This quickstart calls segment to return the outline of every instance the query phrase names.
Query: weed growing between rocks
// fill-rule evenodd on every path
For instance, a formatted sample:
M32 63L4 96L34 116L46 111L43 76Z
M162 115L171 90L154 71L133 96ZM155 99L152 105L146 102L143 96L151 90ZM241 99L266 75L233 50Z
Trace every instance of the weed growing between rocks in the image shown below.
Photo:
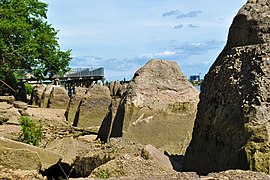
M104 170L100 170L99 174L99 178L104 179L106 179L110 177L110 173Z
M36 124L32 119L26 116L21 116L19 120L20 126L21 126L21 130L18 136L17 140L21 142L26 143L31 145L36 146L40 145L42 138L42 128L41 126Z

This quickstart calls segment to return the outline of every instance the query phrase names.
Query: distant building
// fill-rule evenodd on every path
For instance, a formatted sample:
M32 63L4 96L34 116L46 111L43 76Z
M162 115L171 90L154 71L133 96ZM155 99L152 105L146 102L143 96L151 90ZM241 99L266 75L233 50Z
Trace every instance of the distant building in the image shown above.
M191 75L190 77L190 81L197 82L198 82L202 79L200 79L200 75Z

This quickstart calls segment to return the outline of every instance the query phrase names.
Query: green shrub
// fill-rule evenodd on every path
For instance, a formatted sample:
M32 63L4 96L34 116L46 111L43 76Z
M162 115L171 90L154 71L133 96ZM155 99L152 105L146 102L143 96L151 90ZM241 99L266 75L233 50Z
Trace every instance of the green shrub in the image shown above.
M32 145L36 146L40 145L42 138L42 128L40 125L36 125L31 118L30 118L26 116L21 116L19 120L19 121L21 128L21 132L20 132L18 137L18 141Z

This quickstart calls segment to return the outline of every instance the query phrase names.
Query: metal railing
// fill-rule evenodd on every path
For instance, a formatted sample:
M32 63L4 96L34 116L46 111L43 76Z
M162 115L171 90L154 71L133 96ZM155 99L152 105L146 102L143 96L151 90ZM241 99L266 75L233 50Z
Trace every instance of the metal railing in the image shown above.
M86 68L73 68L64 76L67 77L104 77L104 68L102 67L98 68L92 69Z

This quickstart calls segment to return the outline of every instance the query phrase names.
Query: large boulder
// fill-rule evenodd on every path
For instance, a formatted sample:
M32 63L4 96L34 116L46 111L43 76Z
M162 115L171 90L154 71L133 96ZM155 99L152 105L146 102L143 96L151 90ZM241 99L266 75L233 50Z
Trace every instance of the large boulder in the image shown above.
M110 106L111 102L111 98L109 89L105 86L95 85L89 87L86 93L80 102L75 116L73 125L82 128L86 128L96 126L100 126L102 122L102 121L106 115L109 106Z
M67 92L65 88L58 86L54 86L51 92L48 102L48 108L61 109L67 109L69 102L70 99Z
M177 63L164 60L153 59L137 71L128 86L127 91L122 98L112 125L110 137L122 137L134 140L143 144L151 144L164 150L167 150L173 153L183 153L188 144L183 145L183 142L189 142L189 135L191 132L193 127L198 99L199 92L191 85L180 69Z
M266 0L248 1L237 14L230 29L227 44L210 69L206 76L201 88L200 102L192 136L192 140L185 155L184 169L190 171L196 171L201 174L230 169L248 169L270 173L270 125L269 121L270 89L270 24L270 6L269 1Z

